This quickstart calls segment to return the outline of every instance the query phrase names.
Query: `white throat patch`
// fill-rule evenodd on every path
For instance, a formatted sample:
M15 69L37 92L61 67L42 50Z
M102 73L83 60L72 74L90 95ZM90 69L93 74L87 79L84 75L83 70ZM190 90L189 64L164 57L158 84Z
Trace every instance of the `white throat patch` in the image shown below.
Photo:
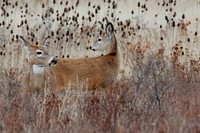
M32 66L34 74L42 74L44 70L44 67L39 65L34 65Z

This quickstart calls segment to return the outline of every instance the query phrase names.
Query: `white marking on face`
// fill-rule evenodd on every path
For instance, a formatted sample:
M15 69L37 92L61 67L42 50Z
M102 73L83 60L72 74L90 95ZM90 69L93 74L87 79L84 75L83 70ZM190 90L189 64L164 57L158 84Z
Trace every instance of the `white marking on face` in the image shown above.
M34 65L32 66L34 74L42 74L44 70L44 67L40 65Z

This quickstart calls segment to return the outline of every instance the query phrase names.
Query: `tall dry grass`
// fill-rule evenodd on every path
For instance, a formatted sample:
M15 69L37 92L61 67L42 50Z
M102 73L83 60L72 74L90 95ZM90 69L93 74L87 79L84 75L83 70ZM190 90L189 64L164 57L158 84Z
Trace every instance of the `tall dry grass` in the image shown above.
M138 8L139 1L118 1L116 7L111 9L111 3L95 1L80 1L80 5L73 10L65 11L73 7L75 1L69 1L69 5L61 4L58 0L55 5L50 1L38 1L28 0L10 1L4 0L0 2L2 9L1 11L2 17L0 31L0 132L29 132L33 133L44 132L73 132L124 133L140 132L149 133L177 133L200 132L199 113L200 102L199 93L200 74L199 57L199 30L198 5L199 1L189 1L185 0L179 1L163 1L163 3L156 1L140 1L141 6ZM103 92L94 93L83 91L79 91L69 90L62 94L51 95L47 93L48 89L48 85L44 88L45 92L45 97L35 94L28 96L21 96L21 80L26 70L26 64L25 53L19 38L20 34L34 43L38 43L44 30L51 36L50 54L68 58L91 57L102 54L87 50L89 46L93 43L100 32L104 31L103 28L107 21L114 22L116 33L121 55L121 69L118 80L115 84ZM94 5L98 9L98 4L102 5L99 14L95 14ZM143 3L148 8L147 12L142 9ZM74 18L79 14L78 21ZM41 16L45 16L44 20Z
M109 87L106 91L93 93L85 91L68 90L63 94L46 94L44 98L37 94L26 97L20 95L21 87L20 83L23 74L20 70L16 69L1 70L0 83L0 89L1 93L0 98L0 131L3 132L81 132L99 132L127 133L134 132L157 132L161 133L184 132L200 132L199 117L200 117L199 110L200 104L199 91L199 63L193 61L191 64L191 69L185 69L183 65L177 63L171 58L161 57L152 53L147 53L144 57L139 50L133 50L128 54L132 54L130 61L131 61L133 74L129 77L124 76L123 70L120 72L121 77L113 86ZM48 84L46 88L48 90Z

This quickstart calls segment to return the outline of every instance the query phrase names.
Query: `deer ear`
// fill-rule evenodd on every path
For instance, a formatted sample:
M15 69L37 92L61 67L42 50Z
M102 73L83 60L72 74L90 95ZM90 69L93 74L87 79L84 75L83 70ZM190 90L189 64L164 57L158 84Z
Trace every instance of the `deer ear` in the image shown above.
M112 23L110 21L106 26L106 33L108 36L112 35L114 31L114 27Z
M48 48L49 46L50 41L48 40L50 40L50 36L46 37L41 43L41 45L42 45Z
M20 38L24 45L24 47L27 53L30 53L31 51L31 46L30 42L26 40L21 36L20 37Z

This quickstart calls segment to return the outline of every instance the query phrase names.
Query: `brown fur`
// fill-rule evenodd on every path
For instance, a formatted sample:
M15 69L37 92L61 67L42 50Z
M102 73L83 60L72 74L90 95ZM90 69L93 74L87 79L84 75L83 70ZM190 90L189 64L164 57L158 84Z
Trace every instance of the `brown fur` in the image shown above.
M98 88L105 88L111 85L115 80L117 76L118 70L118 60L116 59L116 55L104 55L106 56L102 56L94 58L76 59L58 59L58 62L54 68L53 66L51 70L56 78L57 76L55 85L60 88L65 87L69 83L73 86L71 87L76 87L77 81L82 82L87 81L89 90L95 90Z
M37 49L39 49L45 51L45 57L49 56L45 49L41 48L44 46L37 46L30 45L32 51L30 55L29 70L26 75L23 82L24 86L26 92L32 92L43 93L44 91L45 85L50 85L45 87L50 88L51 93L55 93L60 92L66 89L67 89L70 84L70 88L74 88L79 89L79 84L77 87L77 84L85 83L85 88L88 88L88 90L95 90L105 88L110 86L116 79L118 73L119 65L117 42L114 34L113 33L110 43L111 46L112 44L112 50L106 55L93 58L70 59L66 59L58 58L57 60L57 64L54 66L49 66L44 68L44 72L41 74L36 74L33 72L32 65L36 63L39 60L41 65L42 61L43 60L44 62L44 66L48 65L47 60L48 59L36 59L38 58L34 54Z

